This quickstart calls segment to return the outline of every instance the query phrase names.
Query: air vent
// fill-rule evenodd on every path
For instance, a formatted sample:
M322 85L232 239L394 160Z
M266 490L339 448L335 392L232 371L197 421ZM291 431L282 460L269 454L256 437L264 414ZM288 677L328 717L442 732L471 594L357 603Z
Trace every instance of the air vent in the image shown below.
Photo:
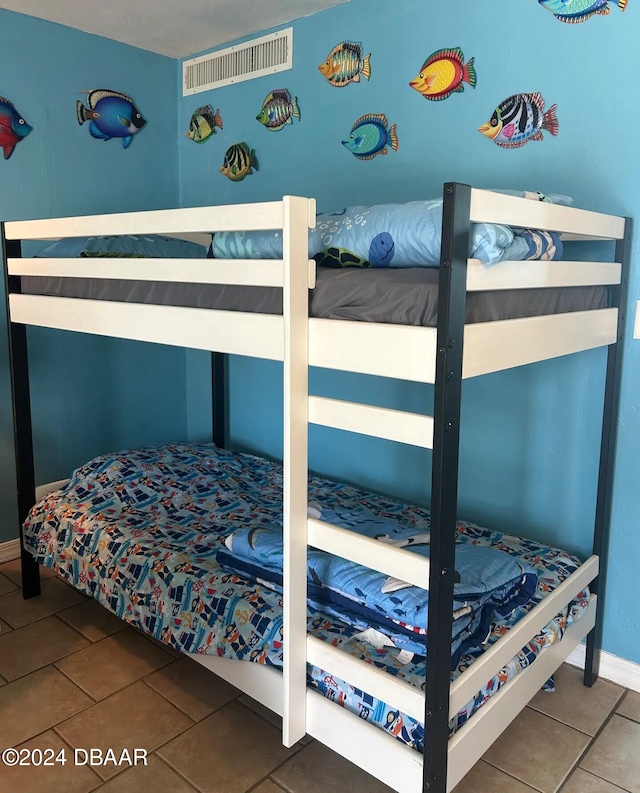
M286 70L292 69L293 53L293 27L275 33L183 62L183 97Z

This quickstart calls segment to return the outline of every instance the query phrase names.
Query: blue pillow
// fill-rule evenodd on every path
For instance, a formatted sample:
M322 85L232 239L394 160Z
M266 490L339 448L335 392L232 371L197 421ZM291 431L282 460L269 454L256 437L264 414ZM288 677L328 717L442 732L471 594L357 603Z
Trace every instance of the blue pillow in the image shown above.
M319 214L316 219L316 227L309 233L309 258L330 250L338 258L343 251L375 267L439 267L442 223L442 199L428 201L417 201L408 203L350 207L331 214ZM216 233L212 242L214 258L282 259L282 236L280 231L242 232ZM495 263L500 260L503 249L513 242L514 232L506 226L476 224L470 254L487 263Z
M125 236L104 236L61 239L50 244L38 253L38 257L55 258L104 257L163 258L205 258L207 249L199 244L174 238L154 235L129 235Z
M413 267L438 267L440 262L442 223L442 199L395 204L350 207L331 214L321 214L316 217L316 227L309 233L309 258L314 258L322 264L334 266ZM215 234L212 243L212 254L215 258L232 259L279 259L283 256L282 236L280 231L262 231L258 232L232 232ZM482 223L473 225L469 255L491 266L501 261L515 238L514 230L506 226ZM524 197L561 203L572 200L562 196L546 197L541 194L509 191L500 191Z

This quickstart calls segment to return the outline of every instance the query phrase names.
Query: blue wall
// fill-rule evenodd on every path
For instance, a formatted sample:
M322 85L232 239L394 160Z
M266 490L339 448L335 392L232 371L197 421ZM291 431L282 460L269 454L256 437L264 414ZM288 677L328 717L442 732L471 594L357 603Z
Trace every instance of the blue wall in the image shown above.
M176 96L177 86L175 61L100 38L10 12L0 11L0 94L9 97L35 130L17 147L10 161L0 160L0 218L4 220L171 207L177 204ZM54 331L29 329L37 479L42 482L67 476L73 467L113 447L133 446L185 437L186 411L184 396L185 364L184 351ZM113 88L132 95L150 122L126 152L117 140L105 143L90 138L87 127L80 128L74 115L77 92L101 87ZM10 400L4 308L0 314L0 542L17 536Z
M638 136L640 86L631 65L640 29L638 11L632 5L623 16L613 4L610 17L598 17L580 25L562 25L534 1L498 0L418 3L401 0L354 0L350 3L295 23L294 70L180 101L180 131L185 133L193 108L209 102L221 109L225 130L200 147L180 135L179 152L180 200L183 206L275 199L287 193L316 196L320 210L330 211L351 204L409 200L440 195L443 181L458 180L478 186L538 190L571 194L578 206L634 216L638 207ZM464 393L460 515L515 533L553 541L582 555L589 553L593 519L605 357L602 349L467 382ZM640 487L640 342L627 339L604 648L640 663L640 615L626 606L638 598ZM313 428L311 468L417 502L428 501L429 455L384 442ZM278 457L281 453L281 369L273 364L237 358L231 361L231 431L235 445ZM511 93L541 91L548 105L558 103L560 136L513 151L501 150L476 130ZM458 46L476 59L479 86L440 103L428 102L407 86L431 51ZM344 374L313 372L312 387L318 393L429 412L433 393L429 388ZM341 145L356 118L367 112L385 113L398 129L400 151L359 163ZM372 56L372 81L336 90L316 70L334 45L344 39L359 41ZM299 99L303 120L277 134L267 131L254 120L266 93L285 86ZM227 145L244 140L257 150L261 171L234 185L218 173ZM190 381L207 389L207 360L194 352L189 359ZM630 291L635 304L640 292L640 279L635 266ZM190 427L206 426L206 414L190 416Z

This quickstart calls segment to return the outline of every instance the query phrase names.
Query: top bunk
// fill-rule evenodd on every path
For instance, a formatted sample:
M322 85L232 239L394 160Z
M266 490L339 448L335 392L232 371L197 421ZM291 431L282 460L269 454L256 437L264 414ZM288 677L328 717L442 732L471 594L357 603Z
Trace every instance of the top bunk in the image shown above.
M628 258L631 223L625 218L448 183L443 187L440 267L409 270L347 268L330 271L310 259L309 232L316 224L315 199L288 196L273 202L12 222L1 224L6 283L11 322L285 361L293 352L292 344L309 346L303 357L309 365L434 384L440 335L454 320L464 344L463 377L471 377L615 343L618 335L618 301L624 261ZM282 231L282 259L92 258L22 258L22 242L124 235L165 235L209 245L212 233ZM478 224L545 230L567 241L607 241L615 244L614 261L503 261L491 267L470 255L472 235ZM375 284L366 300L383 308L386 294L393 303L398 282L413 301L432 300L429 319L407 320L384 314L384 321L367 321L368 316L380 317L379 312L356 314L329 309L326 316L313 316L315 294L348 289L366 282ZM278 292L279 303L245 301L248 310L238 310L238 301L202 300L211 288L224 295L237 286L244 295ZM124 298L113 286L137 287L137 296ZM507 300L514 296L527 307L521 316ZM100 284L102 289L88 291L76 285ZM187 285L192 297L175 298Z

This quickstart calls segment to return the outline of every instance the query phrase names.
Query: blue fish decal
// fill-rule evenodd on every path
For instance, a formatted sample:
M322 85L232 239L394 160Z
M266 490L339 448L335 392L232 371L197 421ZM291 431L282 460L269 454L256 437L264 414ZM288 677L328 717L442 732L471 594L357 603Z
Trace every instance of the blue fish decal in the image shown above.
M572 24L581 23L586 21L596 15L608 15L610 12L609 0L539 0L540 4L554 15L559 21ZM617 5L621 11L625 11L628 0L617 0Z
M87 108L78 100L76 104L76 111L78 123L82 126L86 121L90 121L89 130L91 136L97 139L107 141L113 138L122 138L123 148L128 148L133 138L147 123L131 99L122 93L106 89L98 89L87 93Z
M25 138L33 129L18 112L12 102L5 98L0 97L0 148L3 148L4 159L8 160L11 156L17 144Z
M393 258L395 251L395 244L391 235L387 232L382 232L375 237L371 243L368 256L368 260L373 267L389 267Z
M359 118L353 126L348 140L341 142L356 158L363 160L370 160L379 154L387 154L389 145L396 152L398 148L398 140L395 123L389 130L387 117L383 114L368 114Z

